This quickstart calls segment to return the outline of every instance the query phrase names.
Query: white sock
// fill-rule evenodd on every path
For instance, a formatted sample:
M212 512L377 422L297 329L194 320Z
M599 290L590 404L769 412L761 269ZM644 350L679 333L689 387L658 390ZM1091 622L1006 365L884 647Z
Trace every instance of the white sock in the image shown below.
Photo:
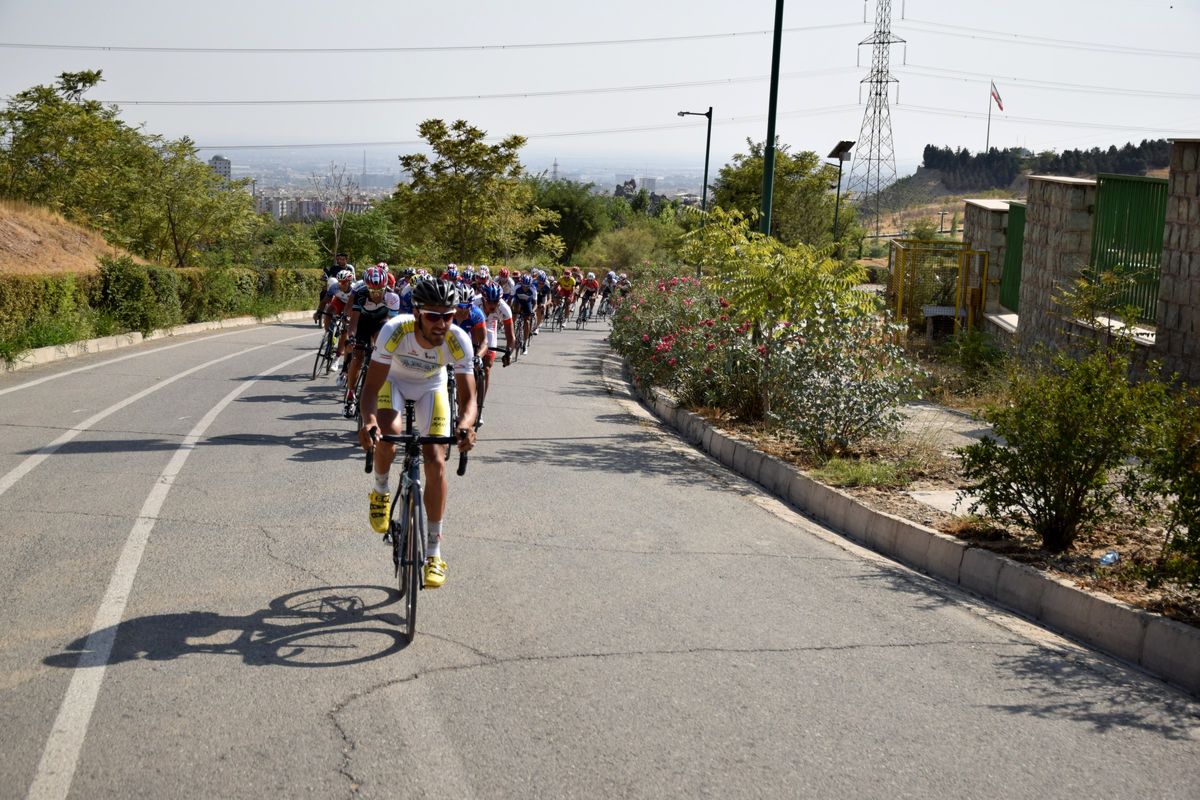
M382 495L388 493L389 473L376 473L374 490Z
M442 528L443 522L439 520L438 522L429 521L428 526L427 557L435 557L440 558L440 546L442 535Z

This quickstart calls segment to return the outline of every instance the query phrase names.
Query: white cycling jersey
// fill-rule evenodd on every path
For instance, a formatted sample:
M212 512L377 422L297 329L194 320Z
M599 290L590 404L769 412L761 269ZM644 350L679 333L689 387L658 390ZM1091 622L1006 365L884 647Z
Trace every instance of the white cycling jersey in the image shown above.
M489 348L494 348L498 346L500 323L512 320L513 316L511 309L505 301L499 299L496 310L488 314L485 319L485 327L487 338L487 343Z
M416 321L413 315L401 314L390 319L381 329L376 339L376 347L372 355L372 361L391 365L388 380L402 389L404 396L411 397L423 392L432 392L445 385L445 367L451 363L455 374L473 375L473 346L468 333L453 324L448 328L445 341L436 348L426 349L417 342L415 329Z

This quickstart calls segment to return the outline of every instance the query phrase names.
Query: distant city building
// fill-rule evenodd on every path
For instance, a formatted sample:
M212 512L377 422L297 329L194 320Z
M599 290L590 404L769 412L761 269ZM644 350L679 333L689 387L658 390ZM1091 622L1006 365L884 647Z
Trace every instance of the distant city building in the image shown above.
M220 155L215 155L210 159L208 163L215 173L226 180L230 180L232 173L232 166L230 160Z
M656 192L658 177L643 177L641 183L640 188L644 189L649 192L652 193Z

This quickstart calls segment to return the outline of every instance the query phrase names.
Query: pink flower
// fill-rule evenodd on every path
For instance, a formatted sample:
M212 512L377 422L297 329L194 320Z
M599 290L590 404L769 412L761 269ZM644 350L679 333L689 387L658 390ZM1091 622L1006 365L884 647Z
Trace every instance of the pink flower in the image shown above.
M710 351L714 350L716 347L715 343L711 342L710 342L706 345L706 349Z
M765 345L760 345L757 349L759 355L765 357L767 352L767 349Z
M676 358L671 358L668 360L668 364L673 367L674 366L675 366L677 362Z
M728 321L729 319L728 315L721 315L720 317L720 321Z
M721 297L719 300L720 308L727 308L731 305L725 298Z
M649 342L651 337L647 334L643 334L642 339L643 342Z

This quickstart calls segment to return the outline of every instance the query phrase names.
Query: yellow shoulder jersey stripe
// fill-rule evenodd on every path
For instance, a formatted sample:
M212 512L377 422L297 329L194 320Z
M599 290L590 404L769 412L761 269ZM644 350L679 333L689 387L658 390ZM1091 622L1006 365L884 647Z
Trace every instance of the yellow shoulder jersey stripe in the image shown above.
M409 320L400 324L389 338L385 345L385 350L390 353L394 353L402 338L415 330L415 320Z
M451 354L456 361L463 359L465 356L465 352L455 336L451 336L447 338Z

